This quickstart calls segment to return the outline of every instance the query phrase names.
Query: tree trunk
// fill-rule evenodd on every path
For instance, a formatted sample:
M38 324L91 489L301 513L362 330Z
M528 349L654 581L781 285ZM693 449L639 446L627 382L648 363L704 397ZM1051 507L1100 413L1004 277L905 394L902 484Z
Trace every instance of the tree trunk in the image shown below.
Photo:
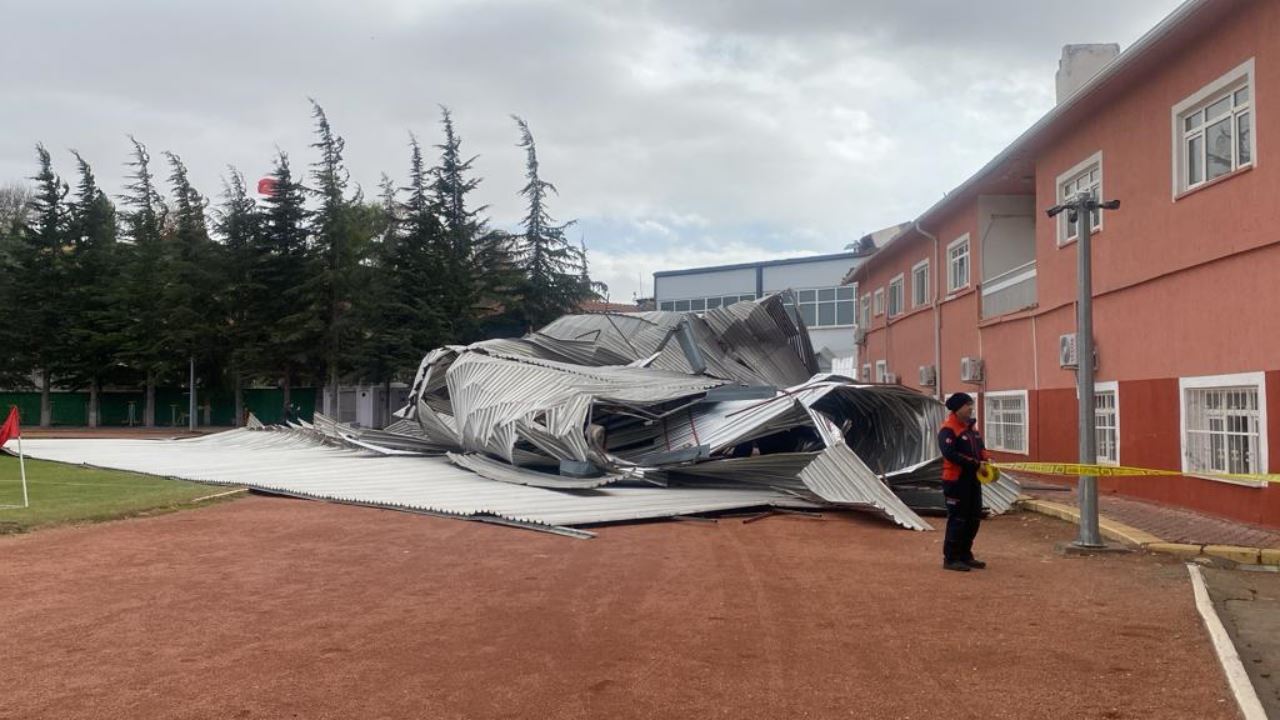
M51 426L52 421L51 380L51 373L47 370L42 371L41 395L40 418L40 427L47 428Z
M90 383L89 390L88 428L97 428L99 424L100 388L100 381L95 377Z
M153 372L148 371L146 378L144 408L144 416L143 423L144 427L151 428L155 427L156 407L156 379Z
M389 377L384 380L384 414L382 427L384 428L392 423L391 379Z
M234 411L233 426L238 427L244 426L245 422L242 383L242 377L240 371L236 370L234 374L234 387L233 391L234 397Z

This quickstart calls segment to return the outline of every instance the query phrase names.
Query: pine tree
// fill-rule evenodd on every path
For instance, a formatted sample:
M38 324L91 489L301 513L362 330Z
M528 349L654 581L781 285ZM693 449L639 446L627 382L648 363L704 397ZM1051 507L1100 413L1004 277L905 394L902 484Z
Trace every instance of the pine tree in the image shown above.
M56 373L63 368L65 357L65 322L69 308L63 291L66 271L65 262L68 234L68 217L65 201L69 188L53 170L51 156L43 145L36 145L39 170L32 179L36 184L31 210L16 247L15 305L11 307L20 332L16 338L20 369L25 372L38 372L40 376L41 404L40 427L48 427L52 420L51 388Z
M167 317L166 309L158 300L163 292L164 272L166 261L163 232L168 211L156 187L150 164L150 156L145 146L130 136L134 149L126 195L122 196L124 230L129 242L124 262L125 274L121 296L128 320L121 333L121 356L145 378L144 427L155 426L156 409L155 394L158 381L176 365L164 343Z
M191 185L187 169L178 155L166 151L171 170L169 178L173 195L172 217L168 235L162 302L168 312L164 344L173 354L189 363L198 364L206 374L215 362L218 348L217 340L222 324L216 309L221 305L219 268L222 260L220 249L211 239L205 213L206 199Z
M557 192L553 184L542 179L533 136L526 122L517 116L512 116L521 131L521 142L517 145L526 151L526 184L520 192L527 204L517 258L524 274L518 293L518 310L526 326L531 329L539 327L574 309L583 301L592 297L591 287L583 282L584 259L581 251L566 240L564 230L573 223L556 225L545 204L549 196Z
M67 317L68 356L67 385L89 388L88 425L94 428L98 425L101 387L113 367L124 319L120 311L120 274L115 206L98 185L91 167L80 154L73 151L79 174L76 194L69 211L71 248L69 257L66 289L67 299L73 310Z
M33 195L31 188L25 184L13 183L0 188L0 307L6 308L6 312L0 313L0 387L19 388L28 386L30 382L29 374L23 366L20 356L24 331L20 323L17 294L21 277L18 265L22 236L29 217ZM7 412L7 408L0 407L0 412Z
M223 182L223 202L216 212L214 228L223 245L224 260L220 284L222 301L217 308L223 324L222 343L226 361L230 367L234 401L234 425L239 426L244 422L243 386L254 370L255 352L265 334L265 319L250 303L251 299L262 296L261 288L255 284L255 267L262 221L255 201L249 195L243 175L232 166Z
M441 123L444 134L444 143L435 146L440 152L439 165L433 169L435 198L444 242L441 249L444 272L451 281L442 288L441 305L448 322L447 332L452 342L470 342L476 338L480 318L477 311L484 305L482 298L486 291L486 277L475 264L483 250L480 246L487 230L483 213L488 206L468 208L468 196L480 185L480 178L470 177L475 157L464 159L461 150L461 137L457 134L450 110L441 105Z
M275 186L267 199L255 256L255 264L250 277L256 292L251 307L263 320L257 365L265 371L278 373L284 392L283 405L287 413L291 408L292 383L313 364L317 340L323 337L324 325L314 312L307 291L313 285L318 269L309 251L307 223L309 218L302 187L293 177L287 154L279 151L271 177Z
M442 303L448 287L460 278L451 276L446 261L448 243L438 216L431 178L426 168L419 142L411 135L409 184L403 189L407 196L400 208L399 230L389 253L391 277L388 283L390 331L394 336L389 352L391 365L402 375L414 368L428 350L448 342L455 342L448 313L455 311Z
M359 231L354 214L361 201L359 192L352 198L347 197L348 173L343 163L344 140L333 132L322 107L312 99L316 141L310 146L320 151L320 160L312 165L312 177L317 185L314 189L321 205L313 217L313 240L320 267L308 289L313 310L320 318L324 364L331 395L333 408L337 408L340 376L343 368L350 364L355 327L352 310L355 300L353 287L360 257L367 240Z

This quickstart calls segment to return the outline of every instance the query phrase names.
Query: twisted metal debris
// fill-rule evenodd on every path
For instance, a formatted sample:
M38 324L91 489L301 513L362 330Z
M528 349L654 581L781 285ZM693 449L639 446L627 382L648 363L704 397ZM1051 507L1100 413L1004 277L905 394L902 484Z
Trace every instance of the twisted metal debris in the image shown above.
M931 529L915 512L941 510L940 459L933 435L946 413L937 400L898 386L860 385L845 377L819 373L806 329L777 295L692 315L664 312L565 316L527 337L437 348L424 356L401 420L383 430L360 429L317 415L315 423L242 430L177 442L33 441L32 456L218 483L245 484L272 492L510 524L584 537L591 533L574 526L749 508L849 508L870 511L912 530ZM1007 479L984 489L985 504L993 513L1006 511L1018 495L1017 483Z

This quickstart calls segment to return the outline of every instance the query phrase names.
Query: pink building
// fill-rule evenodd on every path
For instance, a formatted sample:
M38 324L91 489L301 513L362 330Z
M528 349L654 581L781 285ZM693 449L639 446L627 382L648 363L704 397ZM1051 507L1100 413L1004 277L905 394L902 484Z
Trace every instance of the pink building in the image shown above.
M1091 190L1123 202L1120 210L1103 214L1093 237L1094 299L1099 463L1181 470L1178 478L1103 479L1100 488L1280 528L1280 485L1199 478L1197 472L1280 473L1280 59L1280 2L1261 0L1190 0L1114 60L1103 45L1067 49L1055 108L845 279L859 289L858 360L863 377L904 384L939 396L961 390L979 396L978 415L989 445L1004 459L1077 460L1075 375L1071 363L1076 291L1076 230L1063 215L1049 220L1044 211L1075 191Z

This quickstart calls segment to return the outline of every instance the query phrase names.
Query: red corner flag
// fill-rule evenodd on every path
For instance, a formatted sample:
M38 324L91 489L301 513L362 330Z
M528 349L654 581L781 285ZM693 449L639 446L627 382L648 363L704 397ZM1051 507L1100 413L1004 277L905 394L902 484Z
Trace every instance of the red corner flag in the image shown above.
M3 425L0 425L0 447L3 447L9 439L20 435L19 417L19 413L16 406L11 406L8 416Z

